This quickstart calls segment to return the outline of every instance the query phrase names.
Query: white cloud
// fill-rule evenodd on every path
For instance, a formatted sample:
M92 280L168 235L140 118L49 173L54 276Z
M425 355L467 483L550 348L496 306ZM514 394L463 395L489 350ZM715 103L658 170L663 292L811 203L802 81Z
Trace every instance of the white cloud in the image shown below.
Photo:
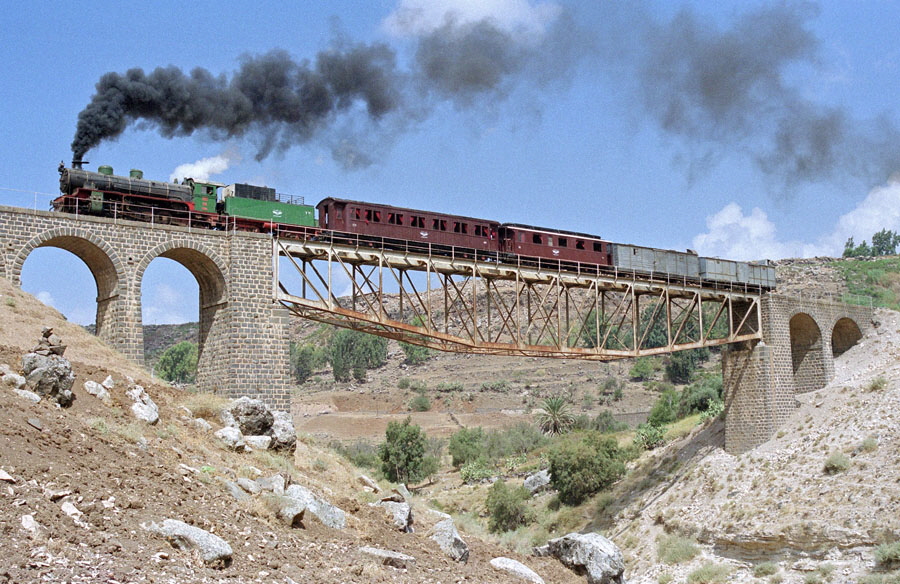
M234 157L233 155L226 153L211 157L204 158L192 163L186 163L178 166L170 175L169 180L181 180L185 178L192 178L198 181L204 182L209 180L211 176L221 173L228 169L231 161Z
M428 34L451 21L458 25L468 24L488 19L498 28L519 38L542 37L547 26L557 18L562 8L557 4L548 2L533 4L527 0L400 0L397 9L385 19L384 26L390 33L399 36L419 36Z
M842 254L845 243L850 236L858 243L871 240L871 236L882 229L900 231L900 180L893 180L887 184L873 189L856 208L840 217L837 223L831 231L824 234L814 243L795 241L779 241L774 224L763 210L754 207L747 215L737 203L730 203L717 213L707 218L706 222L708 231L693 237L693 247L702 255L739 260L774 259L793 257L832 256L837 257Z
M56 308L56 304L54 299L52 295L49 291L42 290L35 295L37 299L47 306Z

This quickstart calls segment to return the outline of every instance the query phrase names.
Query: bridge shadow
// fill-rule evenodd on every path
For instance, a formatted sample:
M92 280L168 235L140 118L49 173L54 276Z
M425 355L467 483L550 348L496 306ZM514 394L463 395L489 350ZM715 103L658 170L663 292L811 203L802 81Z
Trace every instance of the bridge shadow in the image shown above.
M670 443L663 448L644 455L638 464L629 470L625 477L599 498L594 514L584 531L595 531L603 533L612 539L620 534L624 529L616 533L611 531L615 524L615 518L625 509L637 501L644 500L643 504L637 512L636 517L644 512L692 469L699 460L725 445L725 422L720 416L707 425L693 429L689 434Z

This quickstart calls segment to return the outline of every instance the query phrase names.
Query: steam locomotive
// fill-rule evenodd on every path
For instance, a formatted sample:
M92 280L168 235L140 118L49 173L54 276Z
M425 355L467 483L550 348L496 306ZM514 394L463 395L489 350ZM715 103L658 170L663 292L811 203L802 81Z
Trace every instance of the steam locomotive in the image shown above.
M71 169L59 164L61 195L52 202L53 210L214 229L233 229L278 233L285 237L329 239L339 243L358 243L462 257L530 266L542 266L565 271L618 273L753 290L772 290L776 285L774 268L766 262L740 262L698 256L695 252L681 252L610 242L594 235L568 231L335 198L324 198L313 208L300 198L281 195L271 188L237 183L228 185L185 178L181 184L146 180L140 170L132 169L127 177L115 175L110 166L100 166L97 173L85 170L76 161Z

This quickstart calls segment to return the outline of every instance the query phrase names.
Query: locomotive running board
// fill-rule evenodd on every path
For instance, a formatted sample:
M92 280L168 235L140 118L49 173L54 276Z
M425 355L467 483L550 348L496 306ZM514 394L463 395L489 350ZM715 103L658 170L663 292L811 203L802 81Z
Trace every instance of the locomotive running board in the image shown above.
M574 270L486 261L443 250L440 255L414 250L383 249L367 245L341 245L326 241L304 241L273 239L273 298L297 316L445 351L468 353L607 360L636 357L761 339L760 292L716 287L679 278L657 277L589 268Z

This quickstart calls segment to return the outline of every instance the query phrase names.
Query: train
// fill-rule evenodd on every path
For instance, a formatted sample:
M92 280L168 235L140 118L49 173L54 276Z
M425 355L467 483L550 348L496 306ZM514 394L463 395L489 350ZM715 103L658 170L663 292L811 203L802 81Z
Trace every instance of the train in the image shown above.
M457 215L330 197L324 198L313 207L300 198L283 195L268 187L237 183L229 185L186 178L180 183L146 180L140 170L132 169L127 177L115 175L111 166L100 166L97 173L83 169L77 161L69 168L60 163L60 196L52 201L53 210L213 229L233 229L277 233L282 236L397 248L509 264L555 268L564 271L623 274L674 281L680 280L701 285L768 291L776 288L775 269L768 261L744 262L701 256L690 250L684 252L611 242L592 234Z

